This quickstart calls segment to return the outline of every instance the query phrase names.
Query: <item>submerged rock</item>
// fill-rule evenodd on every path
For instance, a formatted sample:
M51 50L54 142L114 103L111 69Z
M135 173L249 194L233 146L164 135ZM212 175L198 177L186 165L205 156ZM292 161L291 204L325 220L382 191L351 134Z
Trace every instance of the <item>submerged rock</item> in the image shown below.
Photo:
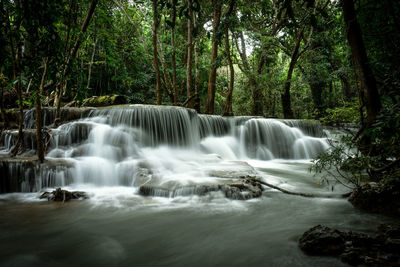
M50 201L61 201L63 202L68 201L74 199L89 199L88 194L82 191L72 191L72 192L65 190L60 189L62 188L57 188L57 189L51 192L45 192L38 198L42 199L47 198L49 202Z
M362 233L341 231L324 226L318 225L305 232L299 240L299 246L305 253L310 255L333 256L339 257L342 261L351 265L362 266L400 266L400 227L389 225L381 225L378 229L379 233L374 236Z

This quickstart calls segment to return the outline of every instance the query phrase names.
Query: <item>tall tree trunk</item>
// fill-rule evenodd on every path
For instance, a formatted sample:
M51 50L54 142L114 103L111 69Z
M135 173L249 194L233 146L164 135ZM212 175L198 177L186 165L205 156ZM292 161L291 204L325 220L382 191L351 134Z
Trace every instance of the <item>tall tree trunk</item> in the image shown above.
M87 99L89 94L88 94L91 89L90 84L91 80L92 68L94 62L95 50L96 52L97 37L96 37L93 44L93 48L91 57L91 61L89 62L88 71L88 76L86 88L86 92L85 96Z
M158 29L159 28L158 13L157 4L158 6L157 0L153 0L153 52L153 65L156 76L156 97L157 105L161 105L162 103L162 96L161 79L158 61L157 52Z
M157 0L153 0L153 63L154 71L156 74L156 87L157 105L161 105L162 101L161 80L160 70L158 66L157 51L158 28L159 24L158 19L157 4Z
M246 46L243 32L239 30L239 35L241 48L240 50L239 45L237 41L236 40L236 45L239 52L239 54L241 58L244 72L248 79L249 85L249 87L251 91L253 104L252 107L252 115L257 116L262 116L263 114L263 99L264 99L262 90L258 90L261 88L258 88L254 73L252 71L249 64L246 53Z
M81 30L69 54L69 55L63 65L63 68L61 76L61 80L58 84L57 82L56 93L54 102L54 106L56 106L56 113L54 123L56 127L60 122L61 100L61 95L65 92L66 86L66 80L71 68L73 60L76 56L78 50L82 41L84 35L90 23L92 17L94 13L96 7L99 0L92 0L87 14L85 19L82 25Z
M281 97L283 113L285 119L291 119L294 117L293 112L291 108L291 100L290 93L291 81L294 69L299 55L299 51L301 40L302 33L298 32L296 35L296 39L288 71L287 76L284 87L284 91Z
M177 106L178 104L178 90L177 83L176 62L176 49L175 40L176 14L176 10L177 0L172 0L172 12L171 16L173 27L172 25L171 32L171 36L172 56L171 54L172 60L172 69L173 75L172 73L173 93L173 105Z
M234 86L234 74L235 76L233 64L230 52L229 37L229 32L230 31L226 30L225 37L225 47L227 54L228 66L229 64L230 79L228 91L226 98L226 101L224 107L224 111L223 115L226 116L233 116L232 105L232 97Z
M206 104L206 108L205 113L210 114L214 114L214 100L215 102L216 78L217 74L216 72L217 68L216 63L216 59L218 55L218 45L216 35L220 23L222 4L222 0L214 0L213 3L214 7L213 24L213 34L212 49L210 65L210 70L208 82L207 99Z
M46 58L44 64L44 68L41 80L40 86L36 91L36 118L35 116L36 122L36 134L37 152L38 158L42 164L44 161L44 152L45 154L44 148L43 131L42 133L43 125L42 118L43 118L42 114L41 93L43 90L44 83L46 78L48 66L48 58Z
M163 45L158 39L158 45L159 51L158 49L158 54L163 72L164 79L164 83L168 97L169 97L171 103L174 103L173 88L173 83L168 71L167 66L165 60L163 49Z
M188 38L187 53L187 62L186 81L187 95L188 103L187 107L192 108L193 106L193 102L194 101L188 100L192 98L193 91L192 80L192 73L193 51L193 15L192 4L192 0L188 0L187 2L189 11L189 17L187 23Z
M359 78L362 89L364 92L367 114L367 123L372 123L381 109L381 104L375 78L369 65L366 51L363 40L360 26L357 19L353 0L342 0L344 20L347 32L347 39L351 49L352 55L358 69Z
M195 59L195 83L194 87L195 91L194 104L194 109L199 113L201 112L200 101L199 92L200 88L199 87L200 83L200 79L199 60L198 41L195 41L194 45Z
M24 149L23 138L24 140L23 127L23 119L24 117L23 106L22 87L21 89L22 83L22 75L19 71L20 71L20 63L17 63L18 67L17 67L19 73L18 74L18 81L15 86L15 87L17 94L19 111L18 116L18 135L17 142L11 153L14 157L18 152L20 152ZM17 51L17 55L16 62L20 62L20 60L22 57L22 44L21 42L18 46Z
M231 56L229 40L229 30L227 26L225 33L225 47L229 69L230 75L230 79L228 91L226 98L226 101L224 107L224 111L223 115L226 116L233 116L232 105L232 97L234 86L234 76L235 74L232 60ZM228 12L227 13L226 17L228 17L232 16L233 11L235 3L235 0L231 0Z

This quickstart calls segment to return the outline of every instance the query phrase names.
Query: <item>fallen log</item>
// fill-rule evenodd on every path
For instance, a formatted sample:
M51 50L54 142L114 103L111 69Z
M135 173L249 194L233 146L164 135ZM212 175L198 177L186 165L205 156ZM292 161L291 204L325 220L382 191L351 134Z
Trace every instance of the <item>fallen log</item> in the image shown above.
M260 180L255 178L256 177L247 177L246 180L252 183L258 183L263 185L277 190L282 192L283 193L287 194L300 196L310 198L346 198L350 196L351 192L343 194L314 194L297 192L293 192L271 184Z

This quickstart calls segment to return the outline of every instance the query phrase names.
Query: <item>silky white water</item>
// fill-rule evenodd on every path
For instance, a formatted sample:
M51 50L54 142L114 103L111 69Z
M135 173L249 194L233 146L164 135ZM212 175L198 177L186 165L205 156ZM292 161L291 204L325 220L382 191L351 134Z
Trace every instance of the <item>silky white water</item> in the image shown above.
M136 106L96 110L84 118L62 125L53 131L46 163L29 168L19 162L7 165L7 175L18 177L21 183L7 187L19 193L0 194L0 266L234 266L342 266L341 262L333 258L305 256L297 247L297 238L307 229L317 224L323 224L341 229L371 231L376 226L377 216L359 213L345 199L319 198L311 199L288 195L266 187L261 197L244 201L228 199L221 191L211 191L203 195L191 194L193 186L233 183L241 182L241 177L252 176L291 191L331 195L331 186L319 182L308 170L311 164L310 160L329 148L321 127L314 123L249 117L227 118L216 116L198 115L195 111L176 107ZM69 190L81 190L89 193L90 199L81 202L53 203L37 199L42 190L50 190L60 186ZM139 188L144 185L169 190L175 194L145 196L139 195ZM3 151L9 150L14 143L12 132L3 135ZM336 186L335 193L347 192L347 188ZM379 217L380 222L389 219Z

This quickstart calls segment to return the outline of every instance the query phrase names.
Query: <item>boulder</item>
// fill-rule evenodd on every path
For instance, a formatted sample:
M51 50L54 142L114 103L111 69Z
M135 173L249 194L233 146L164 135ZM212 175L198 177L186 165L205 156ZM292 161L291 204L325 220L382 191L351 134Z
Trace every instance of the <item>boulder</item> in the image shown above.
M348 200L357 208L366 211L376 213L381 213L393 216L400 217L400 181L395 179L389 181L378 183L373 182L367 183L360 187L355 189L350 196Z
M345 241L344 234L340 231L324 226L318 225L305 232L302 236L299 241L299 245L302 250L306 253L312 255L327 255L336 256L340 254L344 251L345 247Z
M400 227L391 225L381 225L378 229L378 234L374 235L369 235L364 233L339 231L325 226L317 225L304 233L299 240L299 246L305 253L310 255L331 256L339 257L344 262L351 265L360 266L400 266Z

